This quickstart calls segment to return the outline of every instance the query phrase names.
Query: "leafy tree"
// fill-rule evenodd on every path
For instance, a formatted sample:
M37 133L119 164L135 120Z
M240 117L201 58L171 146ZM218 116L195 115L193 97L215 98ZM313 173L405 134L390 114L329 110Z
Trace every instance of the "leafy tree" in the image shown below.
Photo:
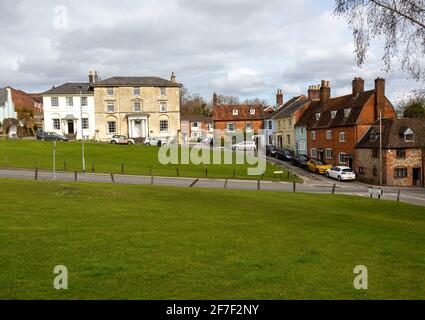
M393 60L400 60L402 70L408 73L410 77L418 81L425 81L425 61L424 57L425 51L425 0L336 0L335 13L337 15L346 17L353 30L355 46L355 51L358 64L362 65L365 61L370 44L372 39L383 37L385 42L384 51L383 62L387 70L391 70Z
M412 99L408 101L401 103L400 107L399 108L400 114L405 118L425 118L425 99Z

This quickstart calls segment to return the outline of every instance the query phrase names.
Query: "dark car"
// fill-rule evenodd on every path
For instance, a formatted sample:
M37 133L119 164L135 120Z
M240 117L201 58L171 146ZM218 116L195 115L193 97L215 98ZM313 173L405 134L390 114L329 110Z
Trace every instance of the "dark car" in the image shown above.
M307 164L310 159L308 156L304 155L297 155L292 159L292 163L296 166L300 167L301 168L307 169L308 167L308 165Z
M287 161L291 161L293 157L292 152L290 150L286 149L281 149L276 151L276 158L280 160Z
M68 138L56 133L50 132L39 132L36 134L36 138L37 140L46 141L69 141L69 139Z
M270 157L276 157L276 153L277 149L275 146L271 145L267 145L266 148L266 155Z

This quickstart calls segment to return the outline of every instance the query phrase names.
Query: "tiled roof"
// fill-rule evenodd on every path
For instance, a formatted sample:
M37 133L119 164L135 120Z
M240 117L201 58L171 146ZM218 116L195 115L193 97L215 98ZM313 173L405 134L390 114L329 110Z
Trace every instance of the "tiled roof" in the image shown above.
M220 105L215 107L213 113L213 117L214 121L234 121L255 120L264 120L265 114L261 105ZM233 115L233 110L238 110L238 115ZM251 113L251 109L255 109L255 113L253 116Z
M67 94L79 94L80 92L80 86L82 86L82 94L93 94L93 90L89 85L89 83L66 83L62 85L57 87L53 87L53 88L43 93L43 95Z
M182 85L178 83L167 80L157 77L114 77L92 84L93 87L99 87L122 86L130 86L151 87L182 87Z
M308 103L310 103L310 101L304 96L299 96L298 99L286 106L285 105L281 108L277 114L272 117L275 119L291 117L297 111L302 108Z
M408 148L425 148L425 119L409 119L383 119L383 148L387 149ZM380 147L379 134L379 122L377 124L371 127L356 146L356 148L377 149ZM404 132L409 128L414 132L415 138L414 142L405 142ZM377 137L376 139L371 140L372 133L376 133Z
M329 99L323 103L316 101L311 105L297 124L297 126L303 126L307 125L310 129L315 129L335 127L355 125L359 116L365 105L372 97L374 97L375 90L361 92L356 97L351 94L344 96ZM350 114L346 117L344 113L344 109L351 109ZM333 111L338 112L333 120L331 116ZM320 113L320 119L316 120L316 113Z
M200 115L182 115L181 117L181 121L198 122L212 123L213 122L213 118L211 117L207 117Z

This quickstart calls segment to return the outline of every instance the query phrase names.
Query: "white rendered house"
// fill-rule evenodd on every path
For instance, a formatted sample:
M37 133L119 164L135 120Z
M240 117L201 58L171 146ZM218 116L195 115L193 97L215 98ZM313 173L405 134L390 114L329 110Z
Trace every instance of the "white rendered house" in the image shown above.
M91 88L90 83L67 83L57 87L55 87L43 93L44 115L44 130L47 132L53 132L81 140L82 136L86 140L96 138L95 109L93 88Z

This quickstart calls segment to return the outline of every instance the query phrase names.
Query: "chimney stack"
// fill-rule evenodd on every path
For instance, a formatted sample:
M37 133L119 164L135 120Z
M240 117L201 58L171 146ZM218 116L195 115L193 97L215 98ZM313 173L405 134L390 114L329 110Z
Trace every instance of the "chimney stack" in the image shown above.
M278 88L276 96L277 108L280 108L284 103L283 104L284 100L283 92L280 88L279 90Z
M330 82L325 80L322 80L321 84L320 93L320 99L322 103L326 102L327 100L331 98L331 91Z
M379 119L380 111L382 112L382 117L385 117L385 79L379 78L378 77L375 81L375 119L377 120Z
M218 96L216 92L214 92L213 97L213 107L217 107L218 105Z
M365 83L364 79L360 78L361 77L355 77L352 83L352 93L353 97L357 96L359 93L364 92L365 87Z
M175 83L176 81L176 77L174 72L172 72L171 77L171 82Z
M321 86L319 85L312 85L314 86L310 86L308 92L308 99L311 101L315 100L319 100L321 99L320 94L320 90Z
M94 81L94 77L93 72L91 69L89 72L89 82L91 85Z
M94 83L98 83L100 80L98 71L95 71L94 76Z

